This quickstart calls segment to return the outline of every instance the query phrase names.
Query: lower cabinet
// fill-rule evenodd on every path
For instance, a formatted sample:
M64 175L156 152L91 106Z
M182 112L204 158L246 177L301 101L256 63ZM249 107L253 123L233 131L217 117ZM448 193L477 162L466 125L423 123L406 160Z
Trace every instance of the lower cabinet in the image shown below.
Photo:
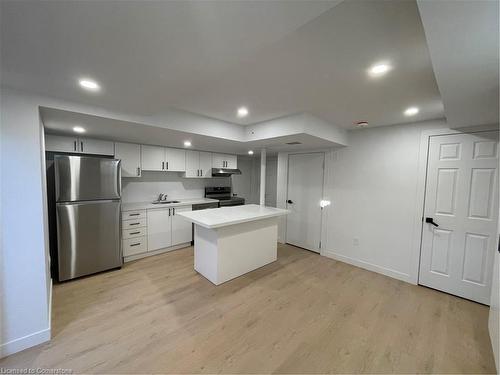
M134 211L128 211L122 212L122 245L123 257L127 257L143 253L147 251L147 243L146 210L138 210Z
M171 246L172 240L171 220L172 216L172 208L166 208L162 209L147 210L147 222L148 244L148 251L152 251Z
M192 206L184 206L182 207L177 207L173 208L173 213L171 217L171 230L172 246L184 243L191 242L192 238L192 224L188 221L177 215L177 213L184 212L192 210Z
M191 223L178 216L177 213L192 210L192 205L169 208L163 208L144 210L126 211L122 212L122 245L124 258L135 259L142 257L147 256L149 252L154 252L161 249L168 251L170 247L191 242L192 236L192 228Z
M177 213L192 210L192 206L179 206L179 207L156 209L147 210L148 251L152 251L177 245L190 242L192 237L191 223L178 216Z

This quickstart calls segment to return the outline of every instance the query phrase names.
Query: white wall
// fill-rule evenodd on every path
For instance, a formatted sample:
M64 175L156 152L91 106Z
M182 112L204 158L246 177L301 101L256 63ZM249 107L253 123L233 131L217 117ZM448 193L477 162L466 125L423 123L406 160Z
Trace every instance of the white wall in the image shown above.
M360 130L351 132L349 138L349 146L327 154L326 166L325 197L333 203L324 210L324 224L323 253L328 256L403 280L415 283L417 279L415 259L413 252L415 236L421 236L414 228L420 222L422 212L417 206L419 194L419 155L422 131L435 128L447 128L445 121L430 121L418 123ZM355 238L359 244L354 244Z
M260 198L260 156L255 155L252 157L238 156L238 167L242 173L241 175L233 175L232 178L233 193L235 193L239 196L245 198L245 204L259 204ZM266 205L276 205L276 200L275 202L277 183L277 167L276 169L277 160L276 156L266 157Z
M42 150L41 142L42 138L38 107L34 101L3 89L1 95L1 177L2 252L1 287L0 299L2 314L0 333L0 357L40 343L50 338L50 326L49 305L50 283L48 273L46 239L46 222L44 218L44 206L43 185L44 177L41 154Z
M204 190L206 186L230 186L231 183L230 178L211 178L205 179L183 178L181 173L143 171L141 178L126 178L122 179L122 203L154 201L160 193L166 193L169 199L196 198L204 197L205 192Z

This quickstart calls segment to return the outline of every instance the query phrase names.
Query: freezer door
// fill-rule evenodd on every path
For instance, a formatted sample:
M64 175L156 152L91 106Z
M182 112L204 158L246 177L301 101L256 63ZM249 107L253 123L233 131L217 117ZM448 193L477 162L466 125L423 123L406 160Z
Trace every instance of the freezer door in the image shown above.
M58 155L54 157L55 169L56 202L69 202L87 200L110 199L116 199L120 198L121 190L121 179L120 160L107 158Z
M94 201L75 203L57 203L58 258L59 280L61 281L122 266L122 256L120 236L120 211L121 201Z

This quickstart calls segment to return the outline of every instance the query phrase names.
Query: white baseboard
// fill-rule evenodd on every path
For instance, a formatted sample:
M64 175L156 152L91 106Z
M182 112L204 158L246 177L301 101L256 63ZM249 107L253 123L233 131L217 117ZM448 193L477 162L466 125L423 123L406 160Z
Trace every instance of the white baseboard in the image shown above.
M415 284L412 279L410 275L391 269L387 268L368 262L360 260L343 255L337 253L332 251L326 250L322 250L321 255L349 264L371 271L385 275L411 284Z
M50 340L51 334L50 328L48 328L23 337L22 337L0 345L0 358L16 353L23 350L40 344Z

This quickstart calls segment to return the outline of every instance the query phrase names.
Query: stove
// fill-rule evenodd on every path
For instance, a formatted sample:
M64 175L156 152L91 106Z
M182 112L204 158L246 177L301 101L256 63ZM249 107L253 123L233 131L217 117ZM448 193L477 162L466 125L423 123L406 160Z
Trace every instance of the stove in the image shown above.
M231 187L205 187L205 198L215 199L219 200L219 206L222 207L230 206L245 205L245 199L240 197L232 196L231 191Z

